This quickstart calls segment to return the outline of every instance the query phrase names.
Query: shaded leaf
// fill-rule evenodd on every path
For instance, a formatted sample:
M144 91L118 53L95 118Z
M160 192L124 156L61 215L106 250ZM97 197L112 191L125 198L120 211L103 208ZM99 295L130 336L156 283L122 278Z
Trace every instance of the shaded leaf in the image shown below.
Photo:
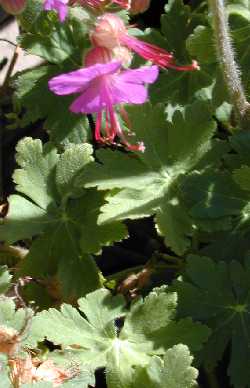
M185 175L196 168L207 168L210 163L215 164L219 154L209 156L212 146L211 140L215 127L206 104L198 103L186 107L183 113L176 111L173 116L172 122L166 121L164 109L161 105L154 106L134 107L129 110L134 129L139 139L143 139L146 147L145 153L135 156L115 153L109 150L98 151L97 157L102 163L89 165L86 169L78 178L77 182L78 186L92 187L97 186L99 190L114 189L106 197L107 202L102 208L102 213L99 218L99 223L105 225L113 221L129 218L134 219L156 214L155 220L158 232L166 238L166 242L176 253L181 254L186 251L190 243L188 237L192 235L194 222L189 216L181 197L180 185ZM206 155L208 159L203 166Z
M174 290L178 291L179 299L178 309L180 316L191 316L196 320L206 323L213 331L202 353L205 364L209 367L214 367L217 362L221 359L225 350L231 341L231 356L228 372L231 378L232 384L237 387L249 386L250 378L248 364L249 356L249 341L250 335L249 330L250 326L249 317L249 294L250 263L248 259L243 267L239 262L233 261L227 264L223 262L216 263L206 257L191 256L188 258L186 272L183 281L175 281Z

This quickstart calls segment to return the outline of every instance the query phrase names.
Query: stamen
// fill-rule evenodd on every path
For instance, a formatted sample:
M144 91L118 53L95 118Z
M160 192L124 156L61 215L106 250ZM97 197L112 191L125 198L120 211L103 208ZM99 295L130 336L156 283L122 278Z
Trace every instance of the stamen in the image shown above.
M170 62L167 67L170 68L174 69L178 71L189 71L200 70L200 66L199 66L197 61L195 60L193 60L191 65L181 66L175 64Z
M98 142L102 142L103 140L100 132L101 128L102 120L102 111L98 112L96 120L95 131L95 140Z

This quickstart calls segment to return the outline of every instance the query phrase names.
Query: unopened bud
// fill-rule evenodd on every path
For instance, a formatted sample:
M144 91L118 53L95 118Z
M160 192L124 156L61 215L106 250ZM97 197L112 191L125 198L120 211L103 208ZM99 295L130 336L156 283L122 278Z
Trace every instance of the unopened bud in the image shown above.
M101 64L107 63L112 61L112 52L109 50L103 47L97 47L90 49L90 50L86 55L84 62L86 67L94 65L98 63L103 63Z
M95 46L99 46L107 48L112 49L120 45L120 34L126 34L126 28L122 20L117 16L113 14L107 13L97 19L97 23L95 28L92 32L90 37L92 42Z
M135 15L136 14L142 13L144 12L149 8L150 4L150 0L131 0L130 13Z
M121 62L124 67L128 67L131 63L132 59L132 54L127 48L119 46L121 47L115 47L114 50L110 50L106 48L102 47L95 47L89 50L84 59L84 65L88 67L98 63L103 63L101 64L107 63L113 61L117 61Z
M0 4L5 11L10 14L15 15L19 14L23 12L26 6L26 0L0 0Z
M131 51L125 47L121 46L118 46L113 49L113 59L121 62L124 67L129 67L132 61L132 56L133 58Z

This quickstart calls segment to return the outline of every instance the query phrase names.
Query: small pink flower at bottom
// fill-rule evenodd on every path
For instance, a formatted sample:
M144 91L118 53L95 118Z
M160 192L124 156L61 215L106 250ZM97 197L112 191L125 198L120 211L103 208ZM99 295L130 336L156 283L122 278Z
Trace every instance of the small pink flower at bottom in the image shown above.
M57 11L59 18L59 19L63 23L66 18L68 11L68 6L67 8L68 0L45 0L44 4L43 6L44 10L48 11L53 10Z
M81 94L73 102L70 106L70 111L76 113L82 113L86 114L95 113L97 114L95 130L95 137L96 141L113 143L116 136L120 138L121 142L130 150L135 150L144 151L144 147L143 143L132 145L128 142L123 132L116 113L114 106L121 104L142 104L147 100L148 96L147 90L144 84L154 83L158 76L158 66L144 66L140 68L131 70L121 70L121 62L115 61L104 63L97 63L89 65L90 61L87 60L88 67L65 74L60 75L53 78L49 81L49 89L57 95L67 95L76 93ZM102 119L104 114L105 116L105 137L101 136L102 128ZM104 50L99 47L92 50ZM123 114L123 109L120 113Z

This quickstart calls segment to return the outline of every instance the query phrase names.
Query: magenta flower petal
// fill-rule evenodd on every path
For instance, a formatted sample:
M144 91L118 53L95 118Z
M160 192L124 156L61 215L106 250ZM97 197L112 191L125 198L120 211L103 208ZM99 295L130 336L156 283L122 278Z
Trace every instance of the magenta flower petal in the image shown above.
M66 19L68 11L68 9L67 5L62 4L58 10L58 13L60 22L64 22L65 18Z
M159 71L157 66L153 66L149 67L145 66L138 69L124 71L120 73L113 77L112 86L108 89L112 99L111 101L113 105L121 103L142 104L147 100L148 96L147 90L144 85L146 83L153 83L157 79Z
M43 6L44 10L48 11L53 10L57 11L57 12L59 16L59 20L62 22L64 21L66 17L68 12L68 8L67 6L68 0L45 0L44 4Z
M159 70L157 66L143 66L143 67L136 69L129 70L125 71L122 72L119 77L122 81L130 83L142 84L145 83L151 83L155 82L158 76L159 72Z
M135 83L131 83L125 82L117 77L118 79L114 81L112 86L112 90L111 93L110 91L112 104L114 105L122 103L133 104L141 104L145 102L147 100L148 96L147 90L144 85L139 85Z
M106 102L99 90L90 86L77 98L76 98L70 106L70 111L76 113L92 113L99 112L105 108L106 106Z
M96 64L92 66L54 77L49 81L49 89L58 95L66 95L80 92L85 90L88 86L91 81L100 76L114 73L120 68L121 64L120 62L111 62L106 64Z

